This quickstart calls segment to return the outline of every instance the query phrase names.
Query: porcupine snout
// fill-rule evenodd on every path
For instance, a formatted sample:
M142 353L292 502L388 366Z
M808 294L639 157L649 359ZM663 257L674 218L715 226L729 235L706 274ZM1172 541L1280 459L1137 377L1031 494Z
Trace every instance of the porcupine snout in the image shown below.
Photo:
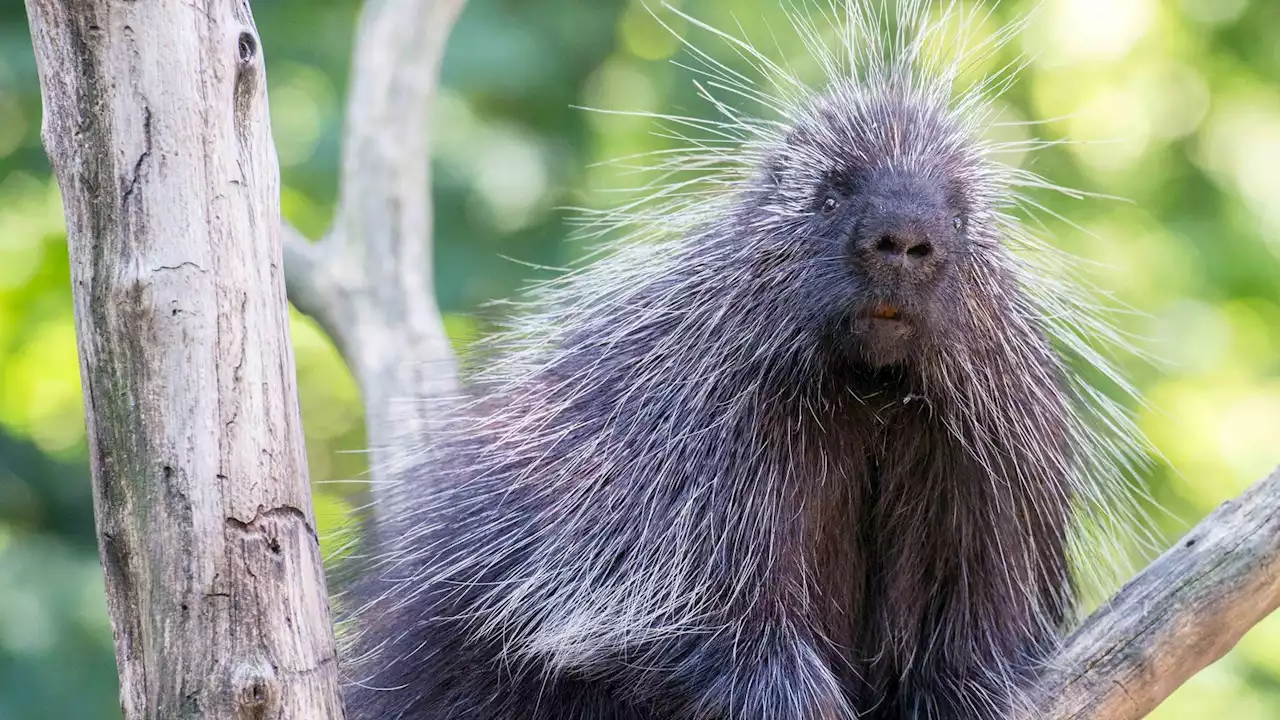
M955 209L951 208L939 183L928 177L903 170L890 170L877 173L868 184L863 214L857 220L848 239L851 260L862 265L876 294L887 296L913 295L925 291L945 269L954 248L962 221ZM901 297L905 301L919 298Z
M950 266L960 254L965 222L960 204L954 200L945 177L911 168L890 166L850 177L848 210L843 217L846 261L859 281L861 291L849 311L844 340L858 358L874 367L900 364L912 355L921 338L944 329L947 309L938 307Z

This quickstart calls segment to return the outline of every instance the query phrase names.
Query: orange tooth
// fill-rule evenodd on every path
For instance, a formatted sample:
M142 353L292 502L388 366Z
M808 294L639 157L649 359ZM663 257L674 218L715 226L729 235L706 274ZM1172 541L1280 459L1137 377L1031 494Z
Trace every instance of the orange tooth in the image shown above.
M873 317L881 319L895 319L899 313L898 308L886 303L880 302L874 307L872 313Z

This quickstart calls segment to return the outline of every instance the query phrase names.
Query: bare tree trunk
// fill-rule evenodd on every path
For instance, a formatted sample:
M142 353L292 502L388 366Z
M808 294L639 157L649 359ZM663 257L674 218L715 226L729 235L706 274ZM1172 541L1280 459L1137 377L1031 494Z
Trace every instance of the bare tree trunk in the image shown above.
M280 242L278 166L270 132L262 54L247 0L210 0L202 3L95 0L27 0L45 105L44 141L62 191L67 221L99 540L126 718L341 718L333 635L312 512L286 310Z

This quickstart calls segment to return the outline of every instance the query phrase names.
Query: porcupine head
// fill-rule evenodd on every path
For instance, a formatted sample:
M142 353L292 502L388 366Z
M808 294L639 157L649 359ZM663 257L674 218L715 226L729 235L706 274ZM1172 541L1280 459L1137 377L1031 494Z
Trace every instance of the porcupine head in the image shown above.
M905 0L889 7L849 0L790 17L823 78L809 83L745 40L675 13L728 45L742 61L737 69L690 44L687 54L718 120L657 115L656 122L687 137L687 147L653 156L662 179L642 201L596 215L588 227L614 237L607 256L532 293L538 307L497 339L471 384L480 400L455 412L452 433L433 449L438 477L400 529L430 550L400 553L414 561L400 594L447 585L435 610L469 618L469 636L500 643L503 658L553 677L564 673L618 683L638 707L663 708L663 717L824 718L996 718L1010 714L1027 694L1034 671L1072 616L1079 581L1114 553L1113 531L1134 524L1126 483L1140 438L1118 406L1084 377L1126 388L1094 348L1112 336L1077 290L1064 257L1032 236L1017 219L1027 191L1062 189L998 159L1000 151L1036 149L1036 142L1003 145L985 138L994 116L991 104L1013 77L1004 70L960 88L960 73L995 56L1018 26L981 39L972 33L990 18L983 10Z

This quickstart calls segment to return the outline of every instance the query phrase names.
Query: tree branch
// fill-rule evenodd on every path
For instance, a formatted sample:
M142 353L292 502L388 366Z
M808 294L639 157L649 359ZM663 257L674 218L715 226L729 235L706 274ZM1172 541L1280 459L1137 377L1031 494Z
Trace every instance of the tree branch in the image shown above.
M1191 677L1227 653L1249 629L1280 607L1280 472L1279 468L1238 498L1225 503L1137 576L1068 638L1044 679L1037 720L1134 720L1145 716Z
M385 512L388 499L382 489L413 444L399 440L421 436L421 426L428 418L426 399L453 395L458 387L453 357L434 297L432 275L432 222L427 129L442 57L450 30L464 4L463 0L371 0L364 8L358 31L348 103L340 198L334 229L329 237L313 246L294 231L286 231L285 254L290 296L299 310L315 318L334 340L362 387L366 412L376 507Z
M342 345L343 336L333 312L337 291L328 270L326 244L313 243L285 221L282 225L282 243L285 281L288 298L299 311L315 320L334 342L345 359L348 353Z

